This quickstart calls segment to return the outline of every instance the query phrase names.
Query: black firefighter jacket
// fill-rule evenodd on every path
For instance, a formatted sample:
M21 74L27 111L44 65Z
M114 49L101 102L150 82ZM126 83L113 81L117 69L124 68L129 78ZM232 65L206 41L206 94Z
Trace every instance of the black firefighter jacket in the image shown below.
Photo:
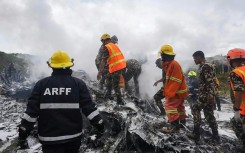
M54 70L52 75L37 82L28 101L26 112L24 114L20 125L31 131L36 121L38 121L38 136L41 143L46 144L60 143L65 142L72 141L80 137L82 133L82 116L80 112L80 107L85 115L90 120L91 124L100 124L103 122L100 116L95 104L92 102L91 97L86 85L82 80L75 78L71 76L73 70L67 69Z

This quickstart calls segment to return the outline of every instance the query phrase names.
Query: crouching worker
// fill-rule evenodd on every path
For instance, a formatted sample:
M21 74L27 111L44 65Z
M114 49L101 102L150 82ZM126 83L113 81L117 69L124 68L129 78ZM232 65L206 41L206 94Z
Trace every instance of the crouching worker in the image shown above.
M162 64L165 72L166 74L166 78L165 83L163 89L163 96L165 96L166 102L165 101L165 106L166 114L170 123L170 127L163 127L161 130L162 132L169 133L179 132L180 127L184 126L186 121L186 116L185 112L184 101L185 99L188 95L187 87L184 75L183 74L182 69L179 63L175 60L174 61L175 54L171 45L163 45L160 51L162 60Z
M73 61L66 52L56 51L47 63L53 70L52 75L38 81L35 86L28 101L27 108L24 114L20 125L19 126L19 146L23 149L28 146L26 144L26 139L32 130L35 123L38 118L38 137L42 146L43 153L52 153L56 152L63 153L78 153L81 143L82 127L83 129L82 120L82 116L80 112L80 108L90 121L90 123L102 133L104 132L104 124L95 105L92 101L87 87L83 81L77 78L71 77L72 71L70 68L74 65Z

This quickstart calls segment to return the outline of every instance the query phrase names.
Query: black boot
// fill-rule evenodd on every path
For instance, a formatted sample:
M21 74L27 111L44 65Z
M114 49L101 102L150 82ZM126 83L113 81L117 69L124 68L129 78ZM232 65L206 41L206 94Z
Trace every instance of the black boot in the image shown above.
M160 109L161 113L161 115L165 116L166 115L165 108L164 110L163 106L159 106L158 104L158 108Z
M117 96L117 104L120 105L124 105L124 103L121 97L122 96Z
M179 127L179 120L176 120L172 122L171 121L170 126L166 127L164 127L160 130L164 133L178 133L180 128Z
M218 135L218 131L214 130L216 131L212 131L212 135L213 134L211 138L212 142L212 143L216 144L220 144L220 136Z
M193 139L196 145L200 145L201 144L200 137L200 128L194 126L194 129L192 133L187 133L186 135L191 139Z

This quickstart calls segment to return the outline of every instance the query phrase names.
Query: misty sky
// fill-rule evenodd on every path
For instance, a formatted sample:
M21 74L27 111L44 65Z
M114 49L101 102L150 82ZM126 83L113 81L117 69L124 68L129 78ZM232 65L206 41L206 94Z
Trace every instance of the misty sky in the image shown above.
M172 45L179 61L190 60L194 51L199 50L203 50L207 56L211 56L219 54L225 55L230 48L245 48L245 1L241 0L216 0L212 1L202 0L132 0L13 0L0 0L0 50L9 53L25 53L37 55L43 58L43 63L58 49L66 51L75 59L75 68L85 70L93 76L97 73L94 61L96 55L101 44L100 39L101 35L105 33L112 35L117 35L119 39L119 45L126 58L150 57L149 61L151 66L145 66L145 71L152 72L158 71L153 63L157 57L157 53L162 45L167 44ZM159 77L162 73L159 71Z

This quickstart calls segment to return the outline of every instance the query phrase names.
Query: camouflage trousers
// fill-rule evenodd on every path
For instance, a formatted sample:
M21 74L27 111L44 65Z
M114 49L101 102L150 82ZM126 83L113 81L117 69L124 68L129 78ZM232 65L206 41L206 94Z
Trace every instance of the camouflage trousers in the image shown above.
M104 69L102 73L101 79L99 83L99 89L102 90L107 78L109 71L108 73L108 69Z
M119 84L120 78L120 74L123 72L120 70L112 73L108 73L106 81L106 86L107 90L106 93L106 97L110 97L109 98L111 97L112 88L113 86L113 90L114 89L118 104L119 103L123 102L122 101L122 100Z
M245 147L245 116L243 115L241 115L242 122L237 122L233 117L231 120L232 129L233 129L237 137L243 144Z
M213 103L208 103L207 101L203 101L197 100L196 103L193 103L192 108L192 112L194 123L194 129L193 133L198 137L200 137L200 133L201 119L201 111L203 108L204 116L209 125L212 130L212 134L214 135L218 135L218 126L216 120L216 118L214 116L213 107Z
M140 96L139 89L139 84L138 80L139 76L141 73L141 69L132 70L130 69L128 70L124 73L123 74L125 81L125 83L126 81L127 82L133 78L134 81L135 91L136 96ZM128 84L126 83L126 91L127 90L129 90L130 91Z
M156 104L160 110L162 115L166 115L166 114L163 104L161 100L164 98L163 93L163 87L153 96L155 97L153 97L156 103Z

